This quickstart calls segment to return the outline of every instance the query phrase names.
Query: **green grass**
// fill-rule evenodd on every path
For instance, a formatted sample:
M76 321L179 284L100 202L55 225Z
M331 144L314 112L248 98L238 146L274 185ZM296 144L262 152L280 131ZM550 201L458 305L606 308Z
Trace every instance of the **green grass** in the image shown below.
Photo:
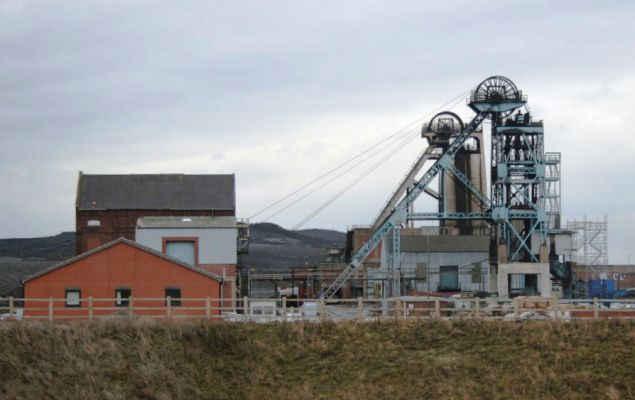
M635 323L622 321L563 323L540 321L518 323L510 322L282 324L157 323L134 321L62 324L6 323L0 326L0 398L9 398L200 399L366 399L371 398L402 399L635 399Z

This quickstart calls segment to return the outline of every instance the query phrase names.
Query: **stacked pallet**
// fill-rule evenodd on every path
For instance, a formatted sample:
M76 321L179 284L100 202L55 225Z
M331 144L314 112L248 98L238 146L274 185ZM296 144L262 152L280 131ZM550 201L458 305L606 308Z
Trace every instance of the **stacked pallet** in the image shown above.
M557 299L553 297L527 296L521 296L514 299L519 303L519 308L523 309L527 309L546 310L553 307L557 304Z

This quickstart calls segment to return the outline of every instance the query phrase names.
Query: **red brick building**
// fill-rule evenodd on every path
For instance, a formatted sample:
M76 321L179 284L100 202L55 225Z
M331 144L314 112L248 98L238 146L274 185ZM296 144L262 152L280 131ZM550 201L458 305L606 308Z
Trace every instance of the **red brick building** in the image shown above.
M142 174L138 175L95 175L79 173L76 202L76 254L80 254L122 237L135 241L135 229L138 218L148 216L236 216L235 198L235 175Z
M222 297L223 278L124 238L116 240L46 269L24 279L25 313L26 317L48 316L47 302L38 302L30 299L57 299L54 305L56 318L65 317L88 318L88 299L92 297L93 315L129 314L129 303L132 298L134 315L149 316L163 316L166 312L166 297L171 296L171 309L174 316L205 316L205 298L218 299ZM216 300L211 303L212 313L217 315L220 311L212 309L219 306L220 301ZM140 302L134 299L147 298L156 300ZM197 307L199 310L188 310L187 307Z

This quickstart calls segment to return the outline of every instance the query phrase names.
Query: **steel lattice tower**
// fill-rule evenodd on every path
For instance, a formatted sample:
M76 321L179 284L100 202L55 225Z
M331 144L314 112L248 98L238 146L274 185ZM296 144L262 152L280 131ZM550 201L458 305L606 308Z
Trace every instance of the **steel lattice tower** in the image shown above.
M440 142L441 153L433 154L431 146L422 154L402 181L374 222L369 239L351 256L351 262L325 292L325 297L332 297L339 289L343 283L362 263L381 241L387 238L389 271L394 273L390 295L399 295L398 273L400 268L400 244L399 231L408 221L478 220L490 222L492 229L492 260L494 264L521 263L537 264L531 273L535 273L546 265L547 273L539 272L549 281L549 255L547 250L548 208L555 218L559 211L559 159L553 161L554 172L551 177L558 186L557 190L546 195L550 188L545 178L548 163L544 154L543 121L533 121L526 105L527 99L510 79L500 76L493 76L481 82L471 94L467 104L477 114L466 124L448 124L454 120L451 113L439 113L424 133L430 132L435 134L428 138ZM471 135L488 118L491 122L491 198L487 197L470 179L454 165L454 156L463 149ZM432 194L429 186L434 179L445 173L451 174L471 192L470 198L480 203L482 211L450 212L443 207L437 212L414 212L412 205L422 193ZM434 164L418 179L414 178L427 159L435 159ZM553 229L558 223L554 217Z
M546 241L546 215L544 194L545 160L543 135L544 131L542 121L532 121L529 111L521 112L527 100L511 81L504 77L491 77L480 84L473 93L470 106L477 111L481 104L487 104L504 99L518 104L515 109L491 113L491 208L494 225L492 235L496 245L497 258L499 262L540 262L539 249Z

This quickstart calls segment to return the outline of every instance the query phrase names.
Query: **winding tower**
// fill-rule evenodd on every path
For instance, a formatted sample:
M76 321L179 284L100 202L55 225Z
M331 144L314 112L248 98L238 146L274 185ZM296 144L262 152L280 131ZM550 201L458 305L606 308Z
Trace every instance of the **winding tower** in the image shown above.
M439 221L442 227L463 227L489 224L491 235L489 292L496 292L503 298L512 295L514 289L532 289L530 294L551 295L551 274L547 241L550 213L559 213L559 205L556 212L549 204L554 202L546 193L545 179L547 163L544 150L544 131L542 121L533 121L527 105L527 99L510 79L500 76L492 76L479 84L470 94L467 105L477 114L465 125L456 114L448 112L438 113L422 130L422 136L427 139L429 144L413 165L374 222L369 238L354 254L349 265L325 292L326 297L332 297L351 274L383 240L388 257L388 266L393 276L388 295L399 296L400 243L399 230L413 221ZM480 178L472 175L472 171L462 167L461 157L468 157L480 151L483 141L481 123L490 120L491 132L490 197L485 193L484 172ZM414 206L415 201L423 192L439 199L439 209L435 212L415 212ZM418 180L414 178L427 160L435 161ZM439 193L432 190L429 186L437 177L439 181ZM449 191L449 184L462 186L460 192L455 186ZM462 199L449 199L448 192ZM561 266L556 261L553 268Z
M464 213L484 210L489 208L453 174L439 174L438 209L440 214L446 212L453 213ZM487 179L486 181L485 157L483 150L483 130L478 127L470 136L456 154L453 161L454 168L461 173L474 184L479 191L486 192ZM428 122L422 125L422 135L427 141L429 147L436 147L442 153L464 128L463 122L457 114L448 111L444 111L437 114ZM488 224L481 220L440 220L440 235L488 235Z
M550 281L547 246L547 216L544 192L545 186L545 174L544 129L542 121L534 121L526 104L527 99L511 80L504 77L494 76L483 81L472 93L469 105L476 112L487 108L492 111L487 115L491 122L491 162L490 176L491 182L492 266L497 269L497 291L506 291L529 287L536 293L546 294L550 292Z

